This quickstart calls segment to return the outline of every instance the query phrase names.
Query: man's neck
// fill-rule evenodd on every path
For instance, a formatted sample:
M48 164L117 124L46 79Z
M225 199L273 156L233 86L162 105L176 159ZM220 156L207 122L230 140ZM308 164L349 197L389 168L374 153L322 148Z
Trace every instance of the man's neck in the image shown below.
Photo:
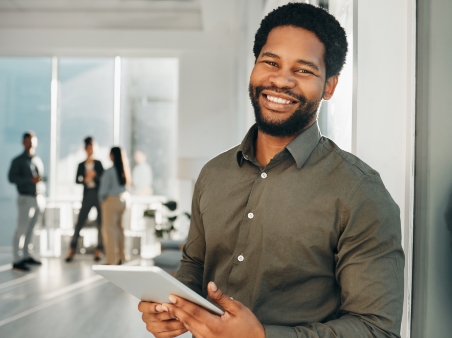
M290 142L298 136L298 134L292 136L284 137L279 137L273 136L266 134L259 130L258 131L255 146L255 155L256 159L261 165L265 167L277 153L281 152Z
M291 136L279 137L269 135L264 133L258 129L257 137L255 144L255 158L261 165L265 167L277 153L281 152L284 148L304 131L310 128L314 124L316 120L314 120L300 132L296 134Z

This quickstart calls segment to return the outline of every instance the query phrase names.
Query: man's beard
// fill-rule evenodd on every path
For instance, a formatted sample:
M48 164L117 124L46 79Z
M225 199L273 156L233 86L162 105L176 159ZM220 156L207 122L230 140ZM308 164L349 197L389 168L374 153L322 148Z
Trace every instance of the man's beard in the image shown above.
M254 86L250 84L249 87L249 94L254 111L256 123L259 129L264 133L272 136L281 137L292 136L301 133L312 121L315 117L319 108L322 99L315 101L308 101L304 96L295 94L289 90L282 90L274 86L270 86L266 87L262 86ZM259 98L263 90L269 90L287 95L292 97L300 102L299 106L290 117L284 120L280 121L271 120L263 116L259 102Z

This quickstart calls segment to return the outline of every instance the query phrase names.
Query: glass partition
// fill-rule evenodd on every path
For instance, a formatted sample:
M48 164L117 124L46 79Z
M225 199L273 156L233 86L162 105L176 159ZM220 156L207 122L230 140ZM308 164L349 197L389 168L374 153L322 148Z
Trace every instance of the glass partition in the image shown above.
M60 58L58 68L59 90L59 110L57 142L56 192L56 198L64 198L68 196L75 196L81 198L82 186L75 184L77 165L85 159L83 139L89 136L93 137L97 145L95 149L95 157L103 162L105 167L111 166L109 155L110 149L113 145L114 120L113 113L114 91L113 87L114 79L114 58Z
M109 151L112 146L119 145L127 151L134 181L131 190L135 207L126 215L125 225L126 229L141 231L143 227L143 211L152 201L170 198L177 200L178 186L176 177L177 153L178 64L177 58L52 58L0 58L0 151L5 159L0 167L0 218L0 246L9 246L15 227L16 218L15 187L6 180L10 161L22 151L21 138L24 131L35 130L39 140L37 153L42 159L46 168L48 201L43 232L53 229L61 231L67 236L71 233L82 195L82 186L75 183L77 165L85 159L83 139L90 135L96 140L95 158L101 160L106 168L110 167ZM61 245L43 241L54 240L49 231L49 236L41 234L41 241L37 243L42 255L59 255L50 248ZM95 209L89 218L95 219ZM51 87L52 80L59 85Z
M177 169L177 120L178 86L178 60L174 58L123 58L121 67L122 71L121 78L121 111L123 131L122 143L129 152L133 185L132 193L136 195L164 195L173 198L177 197L176 173Z
M36 133L38 140L37 154L43 161L45 169L45 176L49 175L50 157L50 103L51 91L50 87L52 63L51 58L19 58L0 58L0 153L2 157L2 164L0 168L0 246L11 246L11 241L16 225L17 212L15 200L17 195L15 186L9 183L7 177L11 160L23 152L22 143L22 136L25 131L32 130Z

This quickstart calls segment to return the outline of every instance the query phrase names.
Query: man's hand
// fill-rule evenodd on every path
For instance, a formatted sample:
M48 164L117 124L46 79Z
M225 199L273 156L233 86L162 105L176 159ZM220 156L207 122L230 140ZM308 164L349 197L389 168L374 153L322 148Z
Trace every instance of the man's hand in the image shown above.
M210 298L223 308L226 312L221 316L215 315L201 307L190 302L182 298L172 295L170 297L171 304L161 304L164 311L168 310L169 316L177 318L192 334L198 338L228 338L232 337L237 338L243 337L250 338L265 338L265 331L263 326L252 312L240 302L236 301L225 295L217 287L214 282L210 282L208 286L208 291Z
M31 178L31 182L34 184L38 184L37 183L43 180L41 176L34 176Z
M146 329L150 332L157 338L169 338L176 337L188 331L183 324L179 321L170 315L170 313L164 310L161 304L141 301L138 306L138 310L143 313L142 315L142 319L146 324Z

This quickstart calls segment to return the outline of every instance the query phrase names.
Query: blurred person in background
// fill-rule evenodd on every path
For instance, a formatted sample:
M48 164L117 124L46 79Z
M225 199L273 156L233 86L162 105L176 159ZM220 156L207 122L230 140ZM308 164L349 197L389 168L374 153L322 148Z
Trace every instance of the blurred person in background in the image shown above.
M13 240L13 269L23 271L28 271L31 269L26 265L40 265L42 263L30 256L30 246L33 234L33 230L39 216L44 212L45 206L45 201L44 166L42 161L35 153L38 144L38 140L34 132L30 131L23 134L23 142L24 152L20 155L13 159L8 176L10 182L16 185L19 194L17 198L18 212L18 219L17 226Z
M105 264L110 265L119 265L125 261L124 248L124 231L122 225L122 218L130 197L126 189L130 183L130 174L126 152L118 147L112 147L110 154L110 158L114 165L105 171L100 180L99 196L99 200L101 204L102 220L102 234L104 242L104 250L106 259Z
M135 195L147 196L152 195L152 170L151 166L146 162L147 158L145 154L141 151L137 150L134 155L134 159L136 163L132 171L133 193Z
M66 262L72 262L76 249L81 230L85 224L92 206L96 208L97 214L98 244L94 252L94 260L99 262L103 244L101 230L101 214L98 197L100 178L104 171L102 164L99 160L95 160L93 156L94 152L94 141L92 137L88 137L84 139L85 149L87 156L86 160L80 163L77 170L76 179L76 184L83 184L84 189L82 203L78 218L70 245L70 249L66 258Z

